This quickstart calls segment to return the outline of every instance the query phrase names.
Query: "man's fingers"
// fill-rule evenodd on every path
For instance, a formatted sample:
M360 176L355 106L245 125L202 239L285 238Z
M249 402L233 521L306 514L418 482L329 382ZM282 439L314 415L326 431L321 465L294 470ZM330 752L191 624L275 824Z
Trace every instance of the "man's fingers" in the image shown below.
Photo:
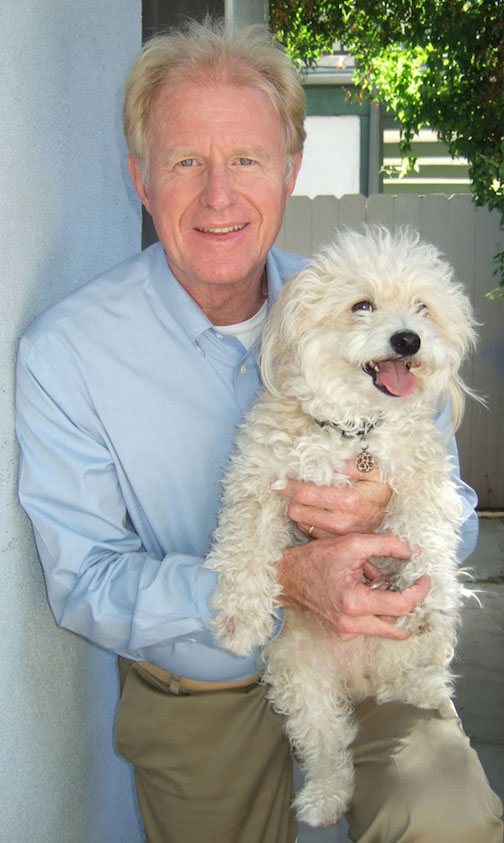
M291 502L288 509L288 515L296 524L314 526L317 530L316 538L331 537L353 533L371 533L377 524L374 519L357 519L354 515L342 511L334 512L303 506Z
M338 631L342 640L347 641L361 634L373 635L398 640L405 640L412 634L397 624L397 619L410 613L415 606L423 600L429 590L431 582L429 575L424 575L410 588L400 592L393 592L373 591L364 585L359 589L359 593L355 600L346 597L343 603L343 613L338 619ZM369 613L365 613L367 605Z
M319 486L311 482L304 482L288 479L284 488L277 490L279 494L289 497L295 502L304 506L320 508L327 508L328 497L331 501L337 501L345 498L349 487L346 486L341 489L337 487Z
M373 557L392 556L405 560L411 558L414 551L402 540L392 534L350 534L341 537L321 538L315 541L285 549L279 567L279 581L282 585L285 603L302 605L314 612L334 629L345 640L363 634L367 634L401 640L409 637L409 633L396 623L397 618L408 615L425 597L430 587L430 577L426 575L419 578L411 587L396 592L370 588L361 577L373 582L383 575L369 559Z
M342 600L342 608L345 615L356 618L368 615L376 617L386 616L399 617L409 614L426 596L430 588L431 580L428 575L423 575L410 587L401 591L374 590L365 585L359 586Z
M372 582L381 577L383 573L379 568L368 560L369 561L365 561L362 567L363 574Z
M355 546L355 551L363 562L375 556L389 556L400 559L410 559L420 552L420 548L416 546L413 550L408 544L393 533L381 533L377 534L359 534L351 537Z
M290 498L288 516L297 523L309 523L333 533L360 532L370 532L381 524L384 514L384 509L390 499L391 491L388 486L380 482L364 482L361 475L360 482L352 483L349 476L347 486L318 486L311 482L303 482L289 479L285 487L277 493Z
M377 506L384 508L388 503L392 495L392 489L385 481L382 476L379 469L375 467L370 471L364 474L357 469L352 460L347 460L344 468L340 473L346 476L352 481L352 485L358 495L365 499L369 499Z
M411 633L396 625L396 619L390 620L382 617L369 616L354 618L345 618L344 622L340 622L339 636L342 641L347 641L352 639L359 635L364 634L378 636L400 641L405 640L410 637Z
M344 468L340 470L340 473L348 477L352 480L361 481L363 480L380 483L384 485L379 470L375 465L368 473L367 471L365 475L355 467L355 461L351 459L346 459Z

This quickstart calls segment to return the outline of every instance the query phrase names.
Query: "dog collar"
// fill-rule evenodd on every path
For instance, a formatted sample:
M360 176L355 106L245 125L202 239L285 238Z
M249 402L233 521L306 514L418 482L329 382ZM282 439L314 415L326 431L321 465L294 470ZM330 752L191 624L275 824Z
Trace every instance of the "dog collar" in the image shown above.
M341 425L335 422L315 419L316 423L322 428L327 426L340 431L344 438L353 438L362 437L361 448L354 461L355 468L362 473L367 473L371 471L376 463L375 459L372 454L368 451L368 444L366 440L367 433L376 426L375 424L363 422L360 428L345 428Z
M341 425L332 421L324 421L315 419L316 423L322 428L326 426L329 426L340 431L343 437L348 438L352 438L360 436L364 436L365 437L368 432L376 426L374 424L363 422L361 428L345 428Z

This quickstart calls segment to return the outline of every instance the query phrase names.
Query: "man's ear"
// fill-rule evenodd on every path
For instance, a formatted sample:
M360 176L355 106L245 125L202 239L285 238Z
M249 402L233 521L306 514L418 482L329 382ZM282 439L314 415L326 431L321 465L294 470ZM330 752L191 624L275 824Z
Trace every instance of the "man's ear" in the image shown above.
M302 153L296 153L291 156L291 172L288 179L287 184L287 195L290 196L293 192L298 174L301 167L302 161Z
M149 205L148 190L144 183L141 165L138 157L130 154L128 157L128 167L133 184L139 197L146 209L150 212Z

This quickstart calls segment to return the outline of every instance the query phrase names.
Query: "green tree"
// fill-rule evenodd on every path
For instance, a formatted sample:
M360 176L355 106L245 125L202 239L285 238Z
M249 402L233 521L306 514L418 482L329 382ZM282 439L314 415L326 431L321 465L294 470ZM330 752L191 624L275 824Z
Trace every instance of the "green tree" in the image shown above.
M332 52L334 43L338 42L357 59L356 83L362 95L381 102L396 115L401 125L402 172L406 172L416 164L410 141L423 125L430 127L447 146L452 157L467 158L474 202L498 210L504 222L504 3L500 0L338 0L270 0L271 25L293 59L300 65L313 65L322 54ZM504 251L496 255L496 272L500 277L500 294L504 296Z

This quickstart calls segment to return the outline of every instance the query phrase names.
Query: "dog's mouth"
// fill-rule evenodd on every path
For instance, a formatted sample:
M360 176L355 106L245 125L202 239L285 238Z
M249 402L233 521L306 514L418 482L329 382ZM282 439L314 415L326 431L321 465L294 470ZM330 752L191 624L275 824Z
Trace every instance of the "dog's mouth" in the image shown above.
M410 371L413 366L419 364L413 364L411 360L407 358L395 358L377 361L371 360L363 366L364 371L372 378L375 387L386 394L395 397L407 396L414 392L416 385L416 379L414 374Z

